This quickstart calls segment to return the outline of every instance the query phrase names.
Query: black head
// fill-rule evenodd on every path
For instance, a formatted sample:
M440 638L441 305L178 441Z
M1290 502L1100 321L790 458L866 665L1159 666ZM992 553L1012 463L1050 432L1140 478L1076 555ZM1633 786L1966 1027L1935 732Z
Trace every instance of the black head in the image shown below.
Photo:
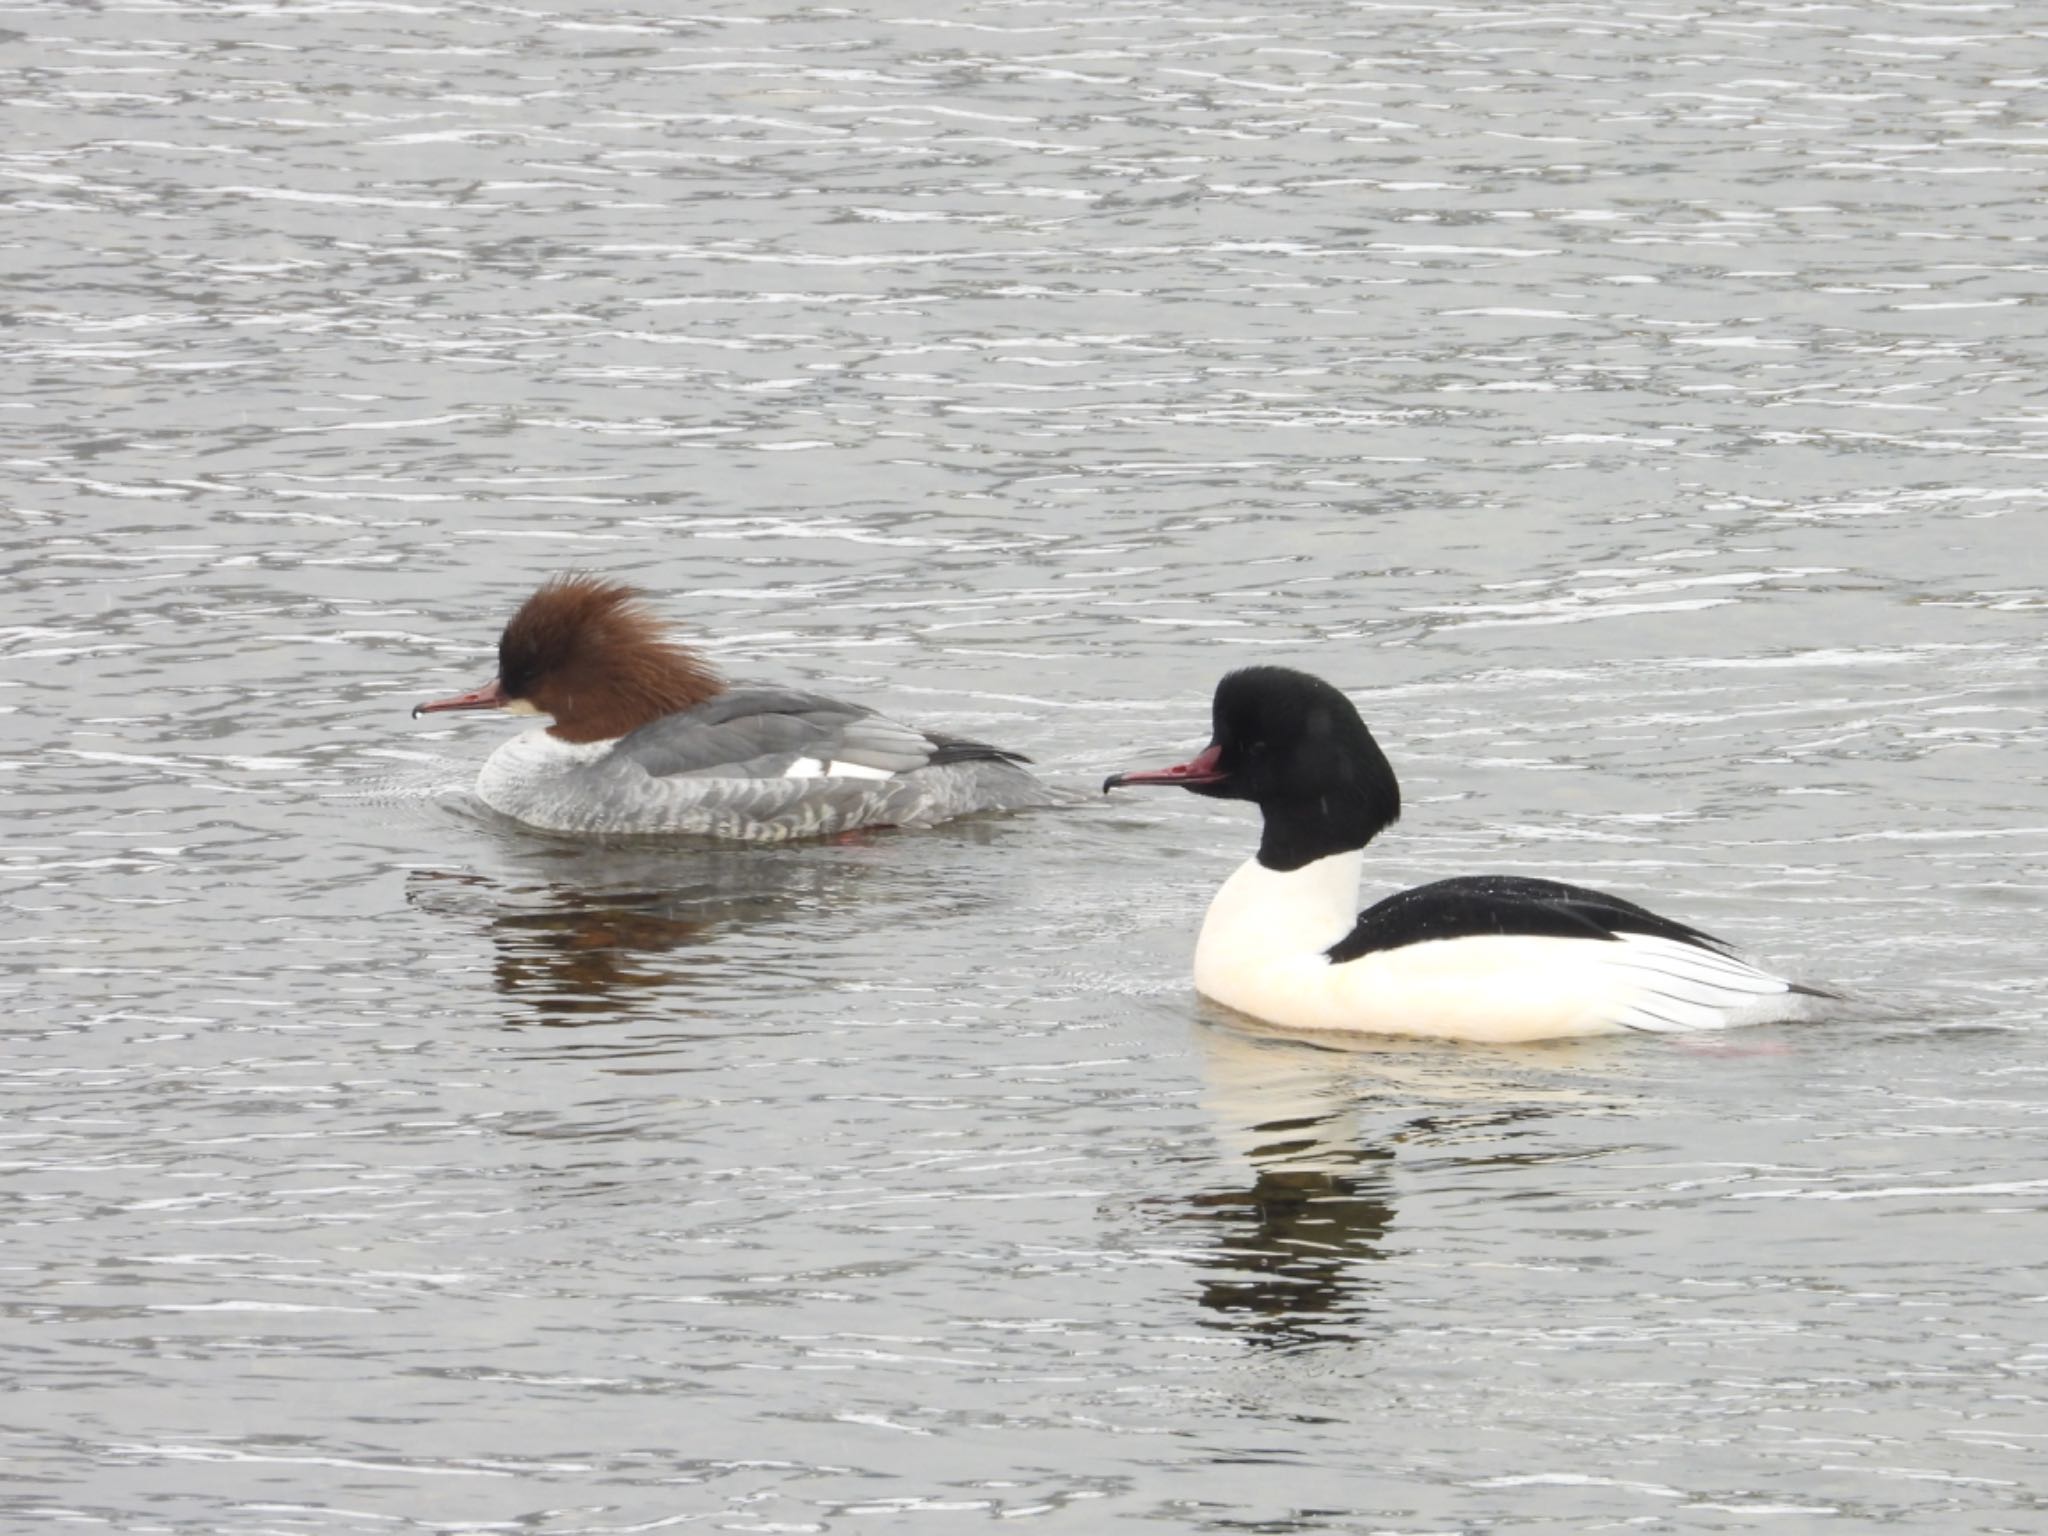
M1399 784L1383 753L1348 698L1331 684L1306 673L1263 665L1230 673L1219 684L1214 695L1212 742L1196 759L1173 768L1112 776L1105 789L1121 784L1177 784L1197 794L1256 802L1265 818L1260 861L1278 870L1294 869L1326 855L1362 847L1399 816Z

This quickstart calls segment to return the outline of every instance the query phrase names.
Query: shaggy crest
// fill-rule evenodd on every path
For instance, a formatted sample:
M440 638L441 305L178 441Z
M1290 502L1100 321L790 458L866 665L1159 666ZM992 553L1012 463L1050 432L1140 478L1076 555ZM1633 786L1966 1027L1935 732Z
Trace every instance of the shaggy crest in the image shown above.
M525 702L554 719L550 734L572 743L613 739L665 715L692 708L722 693L725 684L708 664L670 639L666 624L644 605L645 594L630 585L574 571L551 578L526 601L506 625L499 642L499 679L507 699Z

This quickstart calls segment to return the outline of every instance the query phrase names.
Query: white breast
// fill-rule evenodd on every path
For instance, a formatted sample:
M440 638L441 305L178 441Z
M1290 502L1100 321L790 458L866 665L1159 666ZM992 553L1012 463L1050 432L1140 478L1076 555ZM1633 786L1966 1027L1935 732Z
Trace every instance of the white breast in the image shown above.
M499 745L487 758L479 773L475 792L484 803L501 812L538 825L548 825L533 814L536 806L545 806L561 793L565 778L576 769L607 757L617 743L610 740L579 744L561 741L544 728L523 731Z

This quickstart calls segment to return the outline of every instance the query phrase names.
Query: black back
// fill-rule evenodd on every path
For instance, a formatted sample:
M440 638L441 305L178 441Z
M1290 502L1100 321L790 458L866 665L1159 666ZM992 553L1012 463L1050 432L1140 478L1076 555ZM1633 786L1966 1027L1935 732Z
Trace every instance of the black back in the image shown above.
M1660 916L1622 898L1553 881L1525 877L1492 875L1447 879L1394 894L1362 911L1352 932L1325 952L1334 964L1371 953L1434 940L1493 935L1612 939L1619 933L1639 933L1726 953L1724 942L1687 925Z

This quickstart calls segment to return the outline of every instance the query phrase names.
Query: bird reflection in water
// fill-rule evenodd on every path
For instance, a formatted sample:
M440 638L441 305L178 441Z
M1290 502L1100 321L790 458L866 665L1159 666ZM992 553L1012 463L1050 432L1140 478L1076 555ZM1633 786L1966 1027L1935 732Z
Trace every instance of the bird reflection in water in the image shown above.
M1576 1074L1598 1069L1590 1051L1538 1058L1523 1052L1446 1052L1433 1042L1362 1036L1312 1042L1229 1015L1232 1022L1198 1028L1205 1079L1204 1101L1235 1161L1250 1168L1252 1181L1186 1198L1183 1218L1209 1224L1219 1241L1196 1260L1205 1271L1198 1300L1226 1326L1273 1347L1356 1338L1396 1214L1392 1179L1396 1149L1475 1139L1489 1148L1474 1161L1492 1164L1553 1161L1556 1152L1510 1153L1497 1149L1501 1128L1549 1116L1562 1106L1591 1104L1583 1082L1568 1087L1544 1080L1552 1068L1569 1063Z
M832 906L844 899L844 888L863 874L858 865L778 857L775 852L698 850L643 853L606 849L528 855L540 868L521 868L512 879L444 871L416 871L409 879L407 897L414 906L478 920L494 944L493 983L501 994L530 1008L543 1025L566 1027L615 1022L648 1012L659 997L661 1017L671 1022L692 1012L690 992L709 983L729 957L711 941Z
M1207 1224L1217 1241L1196 1260L1205 1271L1198 1300L1227 1326L1276 1347L1354 1337L1347 1326L1366 1310L1361 1297L1394 1213L1387 1175L1393 1152L1364 1138L1351 1064L1345 1054L1291 1039L1268 1039L1222 1027L1202 1027L1200 1034L1208 1089L1204 1096L1228 1145L1251 1168L1252 1183L1195 1195L1184 1202L1185 1219Z

